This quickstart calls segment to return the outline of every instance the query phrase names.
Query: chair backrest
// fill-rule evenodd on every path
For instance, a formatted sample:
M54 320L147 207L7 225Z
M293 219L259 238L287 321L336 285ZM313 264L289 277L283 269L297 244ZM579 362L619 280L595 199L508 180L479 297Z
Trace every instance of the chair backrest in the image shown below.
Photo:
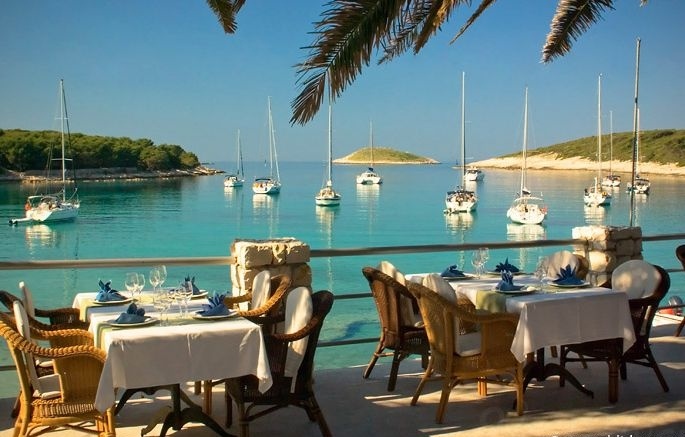
M545 261L546 270L548 278L558 278L561 269L570 265L572 269L576 269L576 274L580 279L579 271L580 264L579 257L571 252L566 250L562 250L553 253L548 256ZM585 279L583 275L581 279Z
M654 265L642 260L629 260L616 267L612 273L611 280L611 288L620 291L627 293L629 299L637 299L651 295L662 281L662 275Z
M417 304L410 293L406 292L405 294L401 295L399 299L400 305L400 310L403 314L402 319L406 321L407 324L413 326L422 321L421 320ZM407 280L404 274L399 270L393 264L386 260L382 260L376 268L388 276L389 276L403 286L406 285Z
M403 285L406 283L405 275L400 271L390 262L386 260L382 260L377 267L377 269L396 280Z
M2 303L6 308L8 312L13 312L13 303L16 301L22 302L20 298L4 290L0 290L0 303Z
M443 297L449 301L456 304L457 300L455 291L439 274L435 273L430 273L423 278L422 284L426 287L436 292Z
M675 249L676 256L681 263L684 269L685 269L685 245L680 245Z
M35 319L35 309L34 302L32 294L30 290L24 281L19 282L19 287L21 291L24 307L27 314Z
M311 291L306 287L298 287L290 291L286 299L286 304L284 326L283 334L292 334L297 332L304 328L309 322L312 316L313 310L313 306L311 296ZM285 365L284 375L288 377L294 377L302 362L307 346L309 340L308 336L303 338L289 343L288 348Z
M312 314L309 323L309 330L307 346L303 356L302 361L298 370L295 387L295 392L301 392L304 390L311 389L311 385L313 381L314 358L320 334L325 318L329 313L334 302L334 294L324 289L311 294Z
M26 339L16 331L16 320L11 320L9 313L0 313L0 333L6 341L7 345L16 367L19 383L20 395L24 403L29 403L33 395L34 390L29 373L29 369L33 366L33 362L27 359L26 354L16 346Z
M31 333L28 316L21 302L16 300L13 304L13 312L16 325L16 331L29 342L31 341ZM28 352L21 352L25 363L30 382L34 389L41 393L44 391L37 373L35 364L36 362L32 354Z
M253 280L252 287L251 309L255 309L264 305L267 301L270 295L271 279L271 274L269 270L263 270L256 275Z
M379 270L372 267L363 267L362 272L369 284L370 289L373 296L382 330L389 336L399 336L403 326L414 326L413 316L409 316L407 311L402 311L400 303L400 297L403 296L407 297L413 301L415 300L404 285L399 282L395 279Z

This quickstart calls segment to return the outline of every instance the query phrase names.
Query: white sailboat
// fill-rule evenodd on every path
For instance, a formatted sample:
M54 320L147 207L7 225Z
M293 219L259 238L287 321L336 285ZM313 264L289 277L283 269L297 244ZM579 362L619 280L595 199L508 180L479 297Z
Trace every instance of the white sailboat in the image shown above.
M541 196L540 197L531 195L531 191L526 187L527 169L527 136L528 114L528 87L525 88L524 111L524 121L522 155L522 163L521 172L520 189L506 214L509 219L514 223L526 225L532 224L537 225L542 223L546 217L548 210Z
M340 203L341 197L339 193L334 190L332 179L332 106L329 95L328 116L328 152L327 173L327 177L323 187L318 192L315 197L315 204L318 206L338 206Z
M28 196L25 206L25 217L18 219L10 219L9 223L13 225L23 222L53 222L74 220L78 215L80 207L80 201L77 194L77 190L76 186L68 198L67 193L66 161L72 161L66 157L66 143L69 137L69 128L63 79L60 79L59 88L60 110L61 150L61 157L57 159L61 164L61 189L57 193L45 194L39 194ZM45 178L49 179L49 173Z
M602 169L602 141L601 118L601 73L598 77L598 132L597 136L598 140L598 171L597 175L594 179L594 184L586 188L585 188L583 197L585 205L590 206L608 206L611 202L611 195L603 189L601 185L602 177L601 173Z
M444 213L448 214L470 212L476 210L478 199L474 191L466 190L463 186L459 186L452 190L448 191L445 198L445 208ZM464 163L465 157L465 72L462 72L462 86L461 131L461 176L460 180L463 185L465 178L465 167Z
M244 174L242 152L241 147L240 130L238 130L237 135L236 144L237 142L237 160L236 158L237 169L235 173L229 174L224 177L224 187L229 188L242 187L244 182Z
M481 181L483 180L485 175L483 171L480 169L476 167L470 166L472 167L467 168L464 175L464 180L467 182L476 182Z
M610 117L610 151L609 170L609 174L603 177L601 185L605 187L616 188L620 187L621 181L621 176L613 173L612 169L613 159L613 115L612 111L609 111Z
M373 129L371 121L370 124L369 142L370 146L370 163L367 169L363 172L356 176L356 184L366 185L381 184L382 182L382 178L374 169L374 161L373 138Z
M269 96L268 101L268 125L269 147L269 167L270 171L269 176L261 177L256 178L252 186L254 194L276 194L280 193L281 186L277 155L275 138L271 108L271 99Z
M638 107L637 113L636 150L637 161L636 162L636 176L635 180L634 189L635 194L649 194L651 186L649 179L640 175L639 168L640 159L639 148L640 145L639 136L640 127L639 129L640 112ZM628 182L627 187L628 193L633 189L633 184L630 182Z

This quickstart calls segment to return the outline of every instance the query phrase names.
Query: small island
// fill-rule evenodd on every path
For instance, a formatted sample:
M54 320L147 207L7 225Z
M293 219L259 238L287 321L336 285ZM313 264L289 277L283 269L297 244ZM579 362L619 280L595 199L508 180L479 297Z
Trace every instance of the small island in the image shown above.
M388 147L373 147L373 164L440 164L440 162L431 158L424 157L407 152L398 151ZM371 147L365 147L343 157L334 160L334 164L344 164L367 165L371 163Z

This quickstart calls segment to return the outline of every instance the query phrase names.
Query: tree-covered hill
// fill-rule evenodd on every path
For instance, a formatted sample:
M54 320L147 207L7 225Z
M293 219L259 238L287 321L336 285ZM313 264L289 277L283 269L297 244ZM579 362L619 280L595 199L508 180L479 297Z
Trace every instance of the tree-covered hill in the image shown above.
M125 137L109 137L72 133L67 137L66 157L72 159L76 168L110 168L114 167L133 168L149 171L163 171L175 169L192 169L201 164L194 153L185 151L181 146L164 144L156 146L150 139L139 139L135 140ZM7 130L0 129L0 168L21 172L33 170L44 170L51 159L61 159L61 133L56 131L30 131L17 129Z
M434 164L439 162L429 158L420 156L407 152L398 151L388 147L373 147L373 159L375 163L397 163L426 164ZM366 147L357 150L351 154L334 161L336 163L369 163L371 160L371 147Z

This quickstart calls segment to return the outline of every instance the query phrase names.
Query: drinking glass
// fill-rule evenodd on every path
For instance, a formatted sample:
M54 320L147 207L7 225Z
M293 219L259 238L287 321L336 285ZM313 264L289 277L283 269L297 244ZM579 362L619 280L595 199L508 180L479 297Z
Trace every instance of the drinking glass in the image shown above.
M156 311L158 311L160 315L160 324L164 326L168 325L168 311L171 306L171 300L169 295L167 291L161 288L153 293L153 305Z
M136 290L136 294L138 298L138 300L141 300L141 295L146 283L145 276L144 274L137 274L138 278L138 280Z
M135 294L138 287L138 277L137 273L131 272L126 273L125 280L125 286L128 292L130 293L131 299L135 299Z
M480 250L474 250L472 254L471 263L474 267L477 278L481 279L481 271L483 263L482 256L482 254Z
M544 292L544 284L547 274L546 268L547 266L547 261L546 257L542 256L538 258L538 260L534 274L534 275L539 282L540 290Z
M481 253L481 273L485 273L485 266L487 262L489 259L489 249L486 247L481 247L477 250Z
M149 276L149 281L150 283L153 287L153 293L156 293L157 289L157 286L160 285L160 273L157 267L153 267L150 271Z
M167 271L165 266L163 265L162 265L155 266L159 273L159 286L161 287L165 281L167 277Z

